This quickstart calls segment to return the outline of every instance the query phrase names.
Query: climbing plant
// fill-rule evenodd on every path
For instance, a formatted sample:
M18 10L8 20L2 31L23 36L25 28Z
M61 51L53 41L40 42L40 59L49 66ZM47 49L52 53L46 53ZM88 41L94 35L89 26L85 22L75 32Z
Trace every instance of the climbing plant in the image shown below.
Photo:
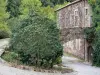
M93 19L92 27L91 28L87 28L85 29L85 33L87 41L91 41L89 42L93 48L93 65L98 66L100 66L100 0L88 0L89 4L91 5L93 14L91 15L93 15L92 19Z

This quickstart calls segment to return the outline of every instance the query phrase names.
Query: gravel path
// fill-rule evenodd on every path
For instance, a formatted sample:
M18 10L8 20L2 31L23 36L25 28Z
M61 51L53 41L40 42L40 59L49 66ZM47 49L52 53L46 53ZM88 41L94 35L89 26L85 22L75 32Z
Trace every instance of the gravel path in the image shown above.
M1 39L0 42L0 48L1 48L6 45L8 45L10 39L8 38L4 39Z
M76 75L74 74L65 74L55 73L57 74L49 73L44 73L31 71L18 69L11 67L6 66L2 64L0 64L0 75Z
M64 66L68 66L76 71L77 71L77 75L100 75L100 68L92 66L83 62L80 62L80 60L76 58L72 57L63 56L62 60L63 58L63 64Z
M0 57L4 51L5 47L7 47L9 43L10 38L9 40L9 38L5 39L1 39L0 42Z

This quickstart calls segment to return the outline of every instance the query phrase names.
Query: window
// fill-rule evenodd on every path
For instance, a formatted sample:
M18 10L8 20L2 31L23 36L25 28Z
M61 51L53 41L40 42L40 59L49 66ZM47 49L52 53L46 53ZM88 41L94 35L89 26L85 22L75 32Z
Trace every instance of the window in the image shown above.
M74 10L74 15L77 15L77 9Z
M88 9L86 9L86 15L88 15Z
M88 11L90 11L88 9L90 8L86 7L85 8L85 15L88 15Z
M79 20L78 14L78 10L75 10L74 13L74 25L76 28L79 24L78 18Z

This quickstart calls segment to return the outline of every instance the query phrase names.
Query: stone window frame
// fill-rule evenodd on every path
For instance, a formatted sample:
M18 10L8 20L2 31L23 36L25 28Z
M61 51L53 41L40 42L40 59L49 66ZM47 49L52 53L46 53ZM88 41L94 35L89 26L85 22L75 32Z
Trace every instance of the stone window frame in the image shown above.
M92 12L90 11L90 7L88 6L86 7L85 8L85 16L87 16L88 17L90 26L92 25L92 16L93 18L92 13L91 15ZM89 14L90 14L91 14L90 16Z
M61 29L62 29L62 24L61 23L62 15L60 10L57 15L58 15L58 28Z
M57 25L58 29L61 29L60 22L60 17L61 15L58 11L57 15L58 17L57 21Z
M89 23L84 25L86 26L84 27L90 27L90 26L92 23L91 24L92 20L92 19L90 15L89 16L90 10L88 6L87 6L84 8L85 12L85 20ZM88 20L86 20L86 19L87 19Z
M70 14L70 25L73 29L74 27L74 14Z
M89 12L89 8L87 7L85 7L85 15L88 16Z
M77 26L75 23L76 23L76 19L75 19L77 16L77 22L79 20L78 11L78 9L75 9L74 12L74 27L79 27L79 22Z

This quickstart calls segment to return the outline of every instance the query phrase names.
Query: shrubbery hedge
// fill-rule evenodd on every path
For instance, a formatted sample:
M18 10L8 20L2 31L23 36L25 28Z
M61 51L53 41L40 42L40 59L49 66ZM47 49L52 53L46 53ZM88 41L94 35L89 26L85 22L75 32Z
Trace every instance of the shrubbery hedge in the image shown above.
M39 16L35 14L32 17L32 15L27 19L22 20L18 26L19 27L15 28L12 36L11 44L10 48L14 51L18 53L20 57L20 59L23 63L37 66L39 67L52 68L54 64L60 63L61 61L60 62L63 53L63 49L61 43L60 45L59 36L59 30L57 28L56 23L49 19L44 17Z

